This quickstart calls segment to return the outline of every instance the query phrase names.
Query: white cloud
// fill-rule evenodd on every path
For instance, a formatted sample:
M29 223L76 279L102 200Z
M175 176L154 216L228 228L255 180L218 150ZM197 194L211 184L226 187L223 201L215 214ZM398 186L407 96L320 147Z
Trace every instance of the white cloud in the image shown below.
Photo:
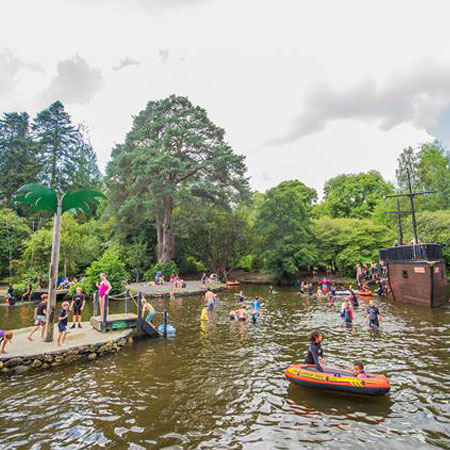
M4 98L13 95L19 81L18 77L20 72L25 69L33 71L42 72L43 70L41 66L33 62L25 61L18 57L9 49L5 49L0 54L0 98Z
M126 57L119 62L119 63L112 67L113 70L117 72L127 67L140 64L140 62L129 57Z
M48 103L58 100L68 104L87 104L102 88L104 84L104 80L100 70L89 65L86 60L76 55L70 59L57 62L57 75L51 80L50 84L42 93L40 98L43 102Z
M428 128L437 124L441 115L450 102L450 64L439 64L435 62L424 61L414 66L407 72L391 77L384 85L371 80L366 81L348 89L334 89L327 83L318 84L306 95L302 111L295 120L289 132L280 138L272 141L273 144L294 142L307 136L325 130L329 123L342 119L348 119L360 121L373 121L383 130L388 130L403 123L410 123L419 128Z

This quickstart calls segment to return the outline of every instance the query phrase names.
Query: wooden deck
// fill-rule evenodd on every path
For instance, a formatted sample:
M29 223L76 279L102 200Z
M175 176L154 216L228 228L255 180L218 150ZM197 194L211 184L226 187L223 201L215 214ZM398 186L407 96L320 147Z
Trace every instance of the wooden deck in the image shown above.
M173 288L170 282L163 285L156 286L145 282L136 283L132 283L127 287L134 292L142 292L145 296L152 297L169 297L171 292L177 297L188 296L203 295L208 286L214 292L226 289L226 285L219 282L212 282L205 285L198 281L186 281L186 288Z
M112 314L108 315L106 323L106 329L104 329L101 317L99 316L91 316L90 323L93 328L98 331L103 332L111 330L115 330L131 328L135 328L137 325L137 315L133 313L124 313L120 314Z

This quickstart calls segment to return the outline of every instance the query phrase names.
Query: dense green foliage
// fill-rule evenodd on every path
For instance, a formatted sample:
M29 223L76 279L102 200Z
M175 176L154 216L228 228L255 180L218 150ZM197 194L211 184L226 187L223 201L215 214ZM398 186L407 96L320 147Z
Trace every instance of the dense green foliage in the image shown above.
M0 210L0 279L9 276L9 271L10 265L16 264L16 260L21 259L25 240L30 236L31 230L25 219L19 217L14 211L5 208Z
M194 105L185 97L171 96L160 101L151 101L134 119L132 130L127 134L124 145L119 145L113 150L112 157L107 169L107 181L115 214L118 218L118 224L126 227L130 217L135 217L136 222L143 225L154 224L157 236L157 258L159 262L166 262L173 259L175 248L175 236L172 229L173 213L187 197L199 197L206 203L212 203L226 207L243 199L248 193L248 183L245 177L246 168L243 157L235 154L224 139L225 132L209 119L205 110Z
M316 249L311 228L310 217L312 203L316 198L316 192L297 181L287 181L270 190L265 194L264 199L258 207L254 229L258 237L258 244L256 248L257 255L266 269L279 275L292 275L303 269L311 268L316 260Z
M135 117L132 128L123 143L114 148L105 179L110 202L99 205L91 214L63 215L60 268L60 275L88 275L82 286L86 292L93 292L100 272L107 272L115 293L123 292L124 280L152 280L157 269L167 277L174 271L182 275L216 271L223 279L233 269L268 272L287 278L316 267L323 269L331 266L341 273L352 273L356 264L369 263L378 259L378 248L395 244L397 238L397 221L395 215L384 213L397 209L397 200L384 196L408 189L407 169L410 173L413 189L427 189L435 193L416 199L419 241L442 243L446 261L450 266L450 153L437 142L406 149L398 157L397 190L377 172L338 175L325 183L323 201L318 202L316 191L306 186L299 180L286 181L266 191L250 194L243 157L235 154L225 140L225 132L210 121L205 110L192 104L187 98L172 96L159 101L152 101ZM26 113L7 113L0 121L0 203L7 204L21 184L46 182L61 189L94 188L101 182L92 149L82 127L73 126L61 103L56 102L31 121ZM0 277L7 278L10 264L16 281L35 282L37 277L47 280L51 245L52 214L38 215L20 207L15 211L5 208L0 211ZM85 200L90 196L84 191L67 197L66 209L88 209ZM412 239L410 216L406 214L403 220L405 241ZM409 199L401 198L400 209L410 210Z
M374 171L364 173L339 175L325 182L324 191L323 212L331 217L338 218L365 218L369 217L376 207L379 201L385 196L393 192L393 186L386 182L378 172Z
M6 113L0 121L0 202L6 205L10 203L19 188L24 184L37 182L41 168L41 162L38 157L37 146L32 137L30 128L29 117L27 113Z
M86 271L87 277L87 286L88 292L92 292L95 290L95 286L99 281L99 277L100 273L104 273L108 275L108 279L112 286L111 294L121 294L124 290L124 282L128 280L128 274L125 263L123 261L121 256L122 252L120 246L116 245L113 245L103 253L103 254L98 260L94 261Z

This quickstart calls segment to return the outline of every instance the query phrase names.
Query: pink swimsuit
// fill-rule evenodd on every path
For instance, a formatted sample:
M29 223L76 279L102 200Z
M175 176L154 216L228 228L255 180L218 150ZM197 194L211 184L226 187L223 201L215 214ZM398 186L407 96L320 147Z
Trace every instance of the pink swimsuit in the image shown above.
M106 283L102 282L99 287L98 294L99 292L99 297L103 297L107 291L108 289L108 285Z

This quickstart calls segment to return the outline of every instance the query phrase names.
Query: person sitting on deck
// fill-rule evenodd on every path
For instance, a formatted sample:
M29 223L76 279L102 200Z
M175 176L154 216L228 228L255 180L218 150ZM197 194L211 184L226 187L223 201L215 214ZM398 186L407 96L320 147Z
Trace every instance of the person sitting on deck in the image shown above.
M323 338L322 333L318 330L313 330L310 335L308 339L310 343L307 356L304 362L307 364L315 364L317 370L323 372L324 370L322 366L326 363L323 357L323 351L321 345Z
M21 294L21 297L22 301L30 301L31 299L32 288L30 284L27 284L26 287L25 291Z
M156 285L163 285L164 283L164 278L161 271L157 271L155 275L155 281Z
M217 274L213 273L211 273L209 277L209 280L212 282L217 282L219 279Z
M5 349L7 344L7 343L12 342L13 334L13 332L11 331L0 330L0 353L7 353Z
M70 287L70 283L68 277L65 277L58 287L57 288L58 290L62 290L69 289Z
M312 283L309 283L308 288L308 292L309 296L311 296L312 297L314 293L314 287Z
M363 363L359 361L355 361L354 364L354 368L352 372L352 375L359 378L366 378L367 376L364 370L364 368Z
M170 276L169 280L172 285L179 280L179 276L177 274L173 273Z
M156 312L153 306L149 303L147 301L144 297L142 300L141 306L142 304L142 309L141 316L143 320L149 324L152 324L155 316Z

